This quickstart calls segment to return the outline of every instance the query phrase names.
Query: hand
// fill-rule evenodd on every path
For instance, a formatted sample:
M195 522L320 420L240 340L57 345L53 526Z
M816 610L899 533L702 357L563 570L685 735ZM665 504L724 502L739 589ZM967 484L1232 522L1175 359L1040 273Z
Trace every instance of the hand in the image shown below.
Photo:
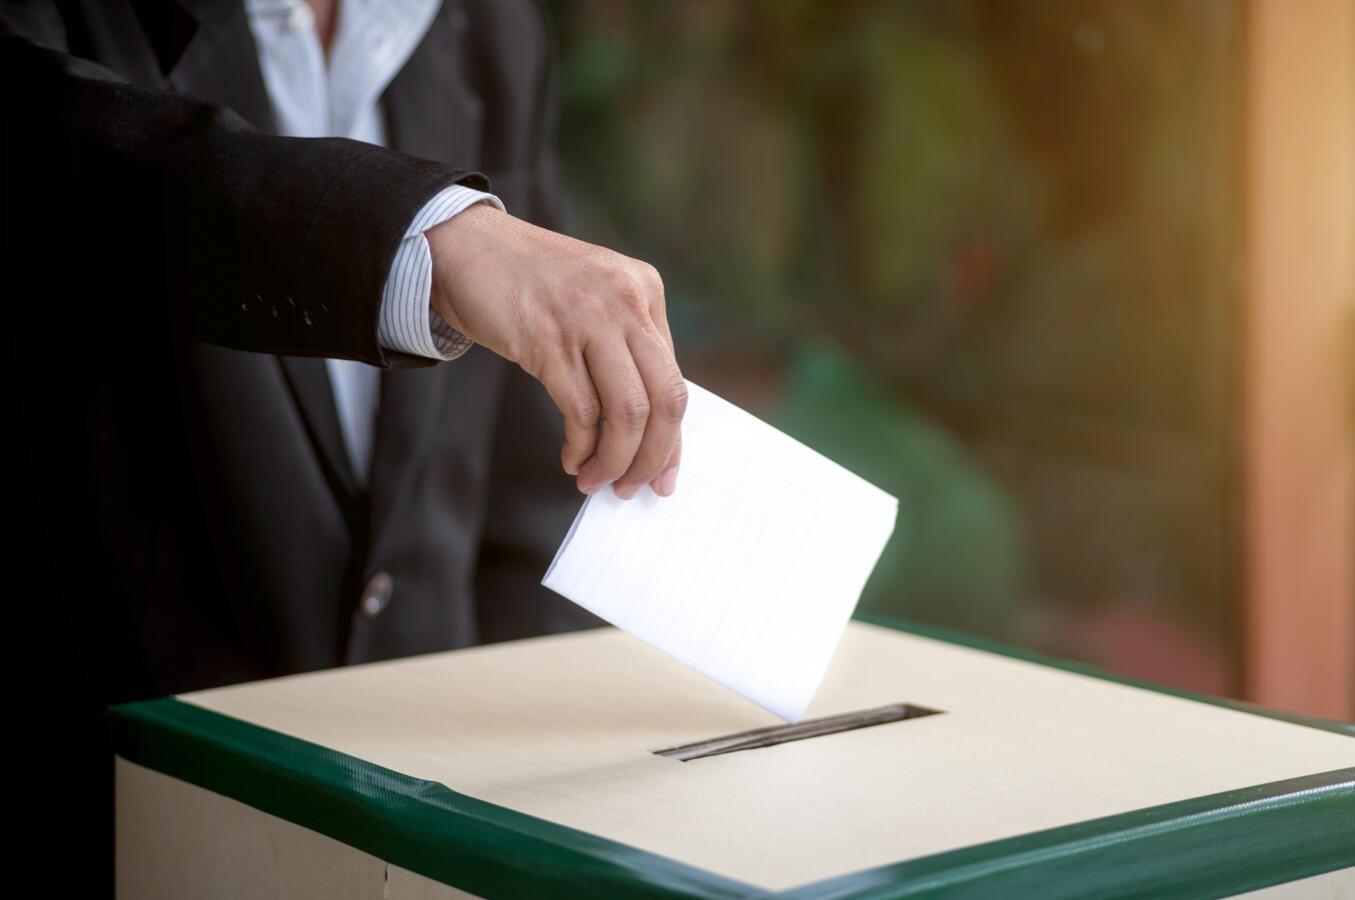
M466 336L518 365L542 383L563 415L566 437L561 456L564 471L577 477L578 488L587 495L610 482L618 498L630 499L646 481L661 497L673 493L680 459L680 425L687 399L685 382L677 364L665 311L663 285L652 265L532 225L486 204L477 204L426 232L433 260L432 307L446 322Z

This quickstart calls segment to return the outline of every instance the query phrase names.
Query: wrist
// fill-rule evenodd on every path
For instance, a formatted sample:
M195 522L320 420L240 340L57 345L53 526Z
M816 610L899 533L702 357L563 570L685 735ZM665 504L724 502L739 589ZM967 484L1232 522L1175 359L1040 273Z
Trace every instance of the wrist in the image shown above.
M508 218L507 214L489 203L481 202L467 208L451 218L428 229L424 234L428 243L433 269L429 301L432 308L448 325L462 333L466 333L465 323L457 310L456 287L464 281L466 267L471 264L484 236L501 225L501 220Z

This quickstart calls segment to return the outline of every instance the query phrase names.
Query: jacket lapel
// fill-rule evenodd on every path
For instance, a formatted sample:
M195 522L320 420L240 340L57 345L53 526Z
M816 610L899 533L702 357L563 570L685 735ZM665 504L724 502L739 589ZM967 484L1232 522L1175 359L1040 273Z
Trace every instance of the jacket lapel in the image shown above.
M177 28L178 35L192 34L183 45L182 37L166 36L164 47L156 50L162 61L172 66L166 74L173 87L183 94L201 98L227 106L255 126L266 131L276 130L270 103L258 65L254 42L243 3L226 0L174 0L180 8L196 21L196 29Z
M467 20L458 0L445 0L420 44L383 94L389 145L403 152L464 167L473 167L479 164L477 151L481 135L480 101L474 94L465 75L467 45L465 39Z
M316 452L326 477L335 493L343 500L354 500L360 492L343 441L329 377L323 359L303 357L277 357Z
M384 369L381 374L381 390L370 482L371 514L371 548L373 556L378 554L389 525L404 507L440 427L447 381L436 368Z

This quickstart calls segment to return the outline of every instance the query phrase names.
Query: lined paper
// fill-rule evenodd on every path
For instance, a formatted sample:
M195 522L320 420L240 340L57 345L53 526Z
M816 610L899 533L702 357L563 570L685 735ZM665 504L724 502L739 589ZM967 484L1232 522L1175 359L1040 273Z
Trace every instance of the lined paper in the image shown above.
M897 499L721 398L688 381L689 401L683 424L683 455L677 492L670 498L659 498L646 486L631 501L621 501L605 488L586 500L541 583L787 720L798 721L816 691L864 585L894 528Z

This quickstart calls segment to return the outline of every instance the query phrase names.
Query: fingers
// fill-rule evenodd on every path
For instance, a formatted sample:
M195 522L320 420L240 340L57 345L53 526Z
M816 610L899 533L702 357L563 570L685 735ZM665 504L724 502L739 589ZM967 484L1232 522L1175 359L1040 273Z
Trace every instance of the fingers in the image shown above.
M651 487L655 493L662 497L671 496L675 490L681 457L681 435L679 431L679 437L673 452L662 474L650 483Z
M631 464L613 486L617 496L629 500L644 483L661 479L669 467L680 438L680 424L686 407L687 397L686 385L674 359L670 345L653 330L649 330L630 336L627 344L646 391L649 409L642 439Z
M647 274L652 280L650 315L671 351L675 351L675 347L666 315L666 302L663 284L658 272L651 266L646 266ZM661 497L671 496L675 491L678 472L680 467L682 446L680 423L677 438L668 461L661 474L650 482L651 489ZM686 399L685 380L681 397L681 409L678 413L678 418L685 414ZM675 358L672 363L676 366Z
M640 263L641 271L640 278L646 285L649 298L649 314L653 323L658 329L669 348L670 352L675 352L675 347L666 315L666 301L663 283L658 271L652 266L646 263Z
M596 452L598 440L598 425L601 414L601 404L581 354L576 351L571 359L563 360L542 372L540 379L556 405L562 412L566 440L561 453L562 466L569 475L578 475L584 464Z
M614 338L590 343L585 352L587 367L600 401L602 416L602 427L595 454L579 469L578 486L583 493L591 494L601 486L619 479L631 466L641 445L650 411L648 394L631 353L624 340Z

